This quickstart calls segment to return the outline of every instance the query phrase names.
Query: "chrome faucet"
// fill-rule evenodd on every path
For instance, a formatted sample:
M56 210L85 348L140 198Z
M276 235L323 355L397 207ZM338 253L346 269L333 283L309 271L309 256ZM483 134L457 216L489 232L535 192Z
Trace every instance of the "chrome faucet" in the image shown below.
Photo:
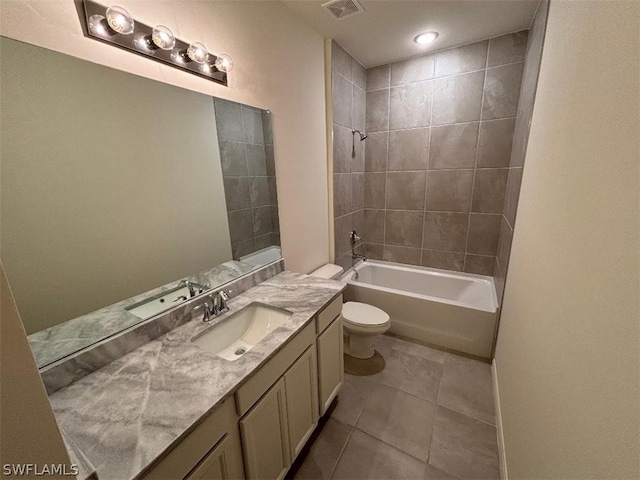
M362 259L365 263L367 260L367 259L366 255L356 254L357 253L352 253L352 259Z
M213 302L214 315L219 315L228 311L229 309L227 305L227 301L229 300L231 291L221 290L214 295L214 304Z
M226 304L230 297L229 295L231 291L221 290L209 295L204 303L196 307L195 310L203 309L203 321L207 322L216 317L230 310Z
M208 284L203 285L199 284L199 283L187 280L182 280L179 284L179 286L184 286L188 288L189 293L190 297L193 297L211 288Z

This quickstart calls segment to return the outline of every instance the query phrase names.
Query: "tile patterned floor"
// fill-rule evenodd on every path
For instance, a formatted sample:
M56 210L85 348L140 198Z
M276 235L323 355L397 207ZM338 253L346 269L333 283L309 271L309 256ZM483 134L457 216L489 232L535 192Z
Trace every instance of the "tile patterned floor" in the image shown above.
M290 471L288 479L406 479L476 479L491 480L500 479L490 365L384 335L376 339L376 348L386 359L386 368L377 375L362 377L345 374L345 383L338 399Z

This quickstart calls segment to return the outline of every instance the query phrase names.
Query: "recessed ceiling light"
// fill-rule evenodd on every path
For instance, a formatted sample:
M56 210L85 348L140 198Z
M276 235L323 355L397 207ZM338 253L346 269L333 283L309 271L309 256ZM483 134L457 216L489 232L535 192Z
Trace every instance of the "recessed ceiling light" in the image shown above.
M427 44L433 42L438 37L438 33L436 32L426 32L418 35L414 38L414 42L421 45Z

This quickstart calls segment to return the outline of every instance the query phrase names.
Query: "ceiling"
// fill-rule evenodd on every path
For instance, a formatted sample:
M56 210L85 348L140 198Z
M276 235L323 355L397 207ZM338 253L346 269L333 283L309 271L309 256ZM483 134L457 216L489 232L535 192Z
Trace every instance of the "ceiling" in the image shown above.
M366 68L377 66L424 53L473 42L529 28L539 0L359 0L365 12L337 20L325 9L320 6L329 0L280 0L292 11L326 38L333 38ZM420 46L413 42L414 36L425 31L436 31L440 34L437 40L427 46Z

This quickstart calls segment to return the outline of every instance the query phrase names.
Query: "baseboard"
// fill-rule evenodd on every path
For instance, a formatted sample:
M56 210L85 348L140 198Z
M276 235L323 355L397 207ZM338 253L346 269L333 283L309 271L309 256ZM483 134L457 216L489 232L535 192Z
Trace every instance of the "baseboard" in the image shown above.
M493 389L495 408L496 423L499 457L501 480L508 480L508 476L507 467L502 424L502 420L498 381L496 359L494 358L491 366Z

